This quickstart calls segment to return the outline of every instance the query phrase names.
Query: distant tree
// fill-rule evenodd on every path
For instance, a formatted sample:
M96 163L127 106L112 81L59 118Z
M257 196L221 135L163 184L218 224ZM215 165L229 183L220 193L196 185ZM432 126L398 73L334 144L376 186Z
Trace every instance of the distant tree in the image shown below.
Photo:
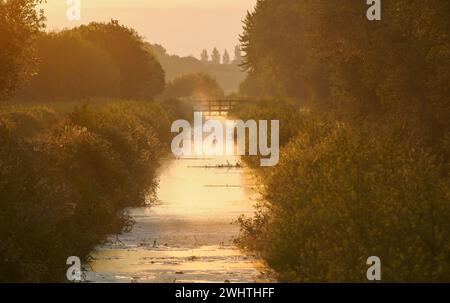
M236 64L241 64L242 62L242 58L241 49L239 45L237 45L235 46L234 55L234 61L232 61Z
M229 64L230 62L230 57L228 51L225 49L222 59L222 63L225 64Z
M223 97L224 91L217 82L215 78L205 73L190 73L176 78L172 81L168 83L164 92L162 96L164 98L200 98Z
M109 55L119 69L121 77L120 97L130 99L151 99L155 96L163 91L165 83L165 78L163 69L157 59L134 29L129 28L119 24L118 20L111 20L111 23L92 23L78 27L74 31L79 32L82 38L98 46Z
M38 0L0 0L0 96L0 100L8 98L19 86L23 82L36 72L37 63L37 59L34 53L34 42L39 33L45 28L45 20L42 10L38 12L35 7L42 1Z
M219 65L221 61L221 55L219 51L218 51L216 47L213 50L211 57L213 65L214 64Z
M238 66L234 64L227 65L219 64L221 65L208 64L203 63L200 58L192 57L194 56L181 57L177 55L169 54L161 45L152 45L146 42L146 48L153 52L164 69L166 81L171 81L178 77L188 74L201 72L206 73L214 77L223 89L228 93L238 91L239 85L246 77L246 73Z
M209 61L209 57L208 53L206 49L204 49L201 54L201 60L203 63L207 63Z
M147 41L144 46L156 56L158 60L163 57L168 56L167 50L161 45L157 44L150 45Z

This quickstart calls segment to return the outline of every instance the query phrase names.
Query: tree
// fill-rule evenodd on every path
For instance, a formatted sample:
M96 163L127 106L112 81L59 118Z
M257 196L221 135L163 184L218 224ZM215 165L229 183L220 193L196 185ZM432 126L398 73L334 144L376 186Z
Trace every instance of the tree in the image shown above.
M37 64L37 59L34 53L34 42L39 33L45 28L45 18L42 10L38 12L35 7L42 1L38 0L0 0L0 96L0 100L9 98L17 88L32 75L36 72Z
M208 53L206 49L204 49L201 54L201 61L204 63L208 63L209 59L209 57Z
M34 76L15 94L22 99L39 100L70 100L91 97L119 97L120 93L120 83L121 79L119 70L115 63L103 49L81 38L79 34L68 30L57 33L42 34L36 44L37 53L40 59L39 68L39 72Z
M218 51L216 47L213 50L211 57L213 65L214 64L219 65L221 61L221 55L219 51Z
M222 63L225 64L229 64L230 62L230 57L227 50L225 49L222 59Z
M143 40L134 29L123 26L117 20L113 20L109 23L92 23L78 27L73 31L80 33L81 37L86 40L99 47L109 55L117 66L121 74L120 97L128 99L151 99L164 90L165 80L164 72L160 64L153 54L145 44Z
M396 22L379 22L376 26L366 18L367 4L363 1L351 1L344 5L340 2L323 0L311 1L286 0L282 1L261 0L257 2L255 10L247 15L240 41L245 55L243 63L250 75L252 86L258 89L249 95L261 94L275 96L287 96L310 101L325 107L347 104L347 108L358 113L375 113L401 107L432 115L424 119L434 122L430 135L443 134L448 130L449 103L450 89L450 63L449 20L441 13L450 10L450 2L441 0L402 0L383 3L383 18ZM411 22L411 16L417 16L417 22ZM275 44L272 37L277 37Z

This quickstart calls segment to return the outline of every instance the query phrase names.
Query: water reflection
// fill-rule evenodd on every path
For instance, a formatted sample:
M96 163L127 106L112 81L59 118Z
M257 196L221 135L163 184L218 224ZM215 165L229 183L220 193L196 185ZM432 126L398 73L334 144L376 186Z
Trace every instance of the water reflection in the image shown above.
M93 255L92 271L87 273L87 280L98 282L200 282L252 282L259 279L259 265L256 261L241 254L232 244L232 238L238 234L238 227L230 223L235 220L242 214L251 214L257 196L252 175L246 168L236 167L219 167L240 162L238 156L200 156L167 160L161 169L157 203L151 207L134 208L129 210L130 214L136 222L131 232L111 239L111 243L100 246Z

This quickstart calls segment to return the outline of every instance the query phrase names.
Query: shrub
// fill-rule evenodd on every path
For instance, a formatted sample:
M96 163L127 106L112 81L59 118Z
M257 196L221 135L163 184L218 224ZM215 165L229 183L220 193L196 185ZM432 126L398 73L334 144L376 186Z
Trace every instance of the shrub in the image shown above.
M351 281L358 282L366 281L366 259L373 255L381 257L383 281L449 281L450 251L450 212L448 179L442 177L443 165L430 153L399 141L392 130L383 131L361 126L357 128L348 125L336 123L333 128L323 127L320 132L312 132L306 129L282 150L279 166L264 173L264 203L260 206L259 213L252 219L240 218L243 233L238 242L241 246L256 252L273 268L281 281L297 282L326 281L347 282Z
M56 112L51 108L43 106L36 106L31 109L23 106L6 106L0 109L0 117L5 121L9 121L9 127L20 136L30 137L56 124L59 118Z
M130 113L130 109L123 109L122 105L112 104L96 107L87 105L76 108L70 116L71 121L76 124L86 128L111 143L111 148L119 155L120 159L129 171L130 179L127 180L127 197L128 203L138 203L144 201L148 194L156 189L155 176L155 169L159 164L159 159L161 155L162 147L152 126L142 124L138 118ZM152 116L148 116L147 119L152 119Z
M115 102L99 105L89 105L79 106L66 116L57 114L47 108L31 107L0 107L0 281L19 282L62 281L65 277L67 256L79 256L86 262L92 249L110 234L118 233L129 228L131 223L123 207L150 204L157 185L156 173L160 160L167 150L164 145L170 146L169 136L163 132L170 127L169 122L177 117L178 109L166 114L165 105L137 102Z

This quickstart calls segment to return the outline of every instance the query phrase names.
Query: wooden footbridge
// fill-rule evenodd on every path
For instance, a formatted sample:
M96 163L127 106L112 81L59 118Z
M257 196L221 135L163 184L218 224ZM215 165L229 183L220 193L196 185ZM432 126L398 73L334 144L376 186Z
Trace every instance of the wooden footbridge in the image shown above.
M200 104L198 110L202 112L204 115L211 116L225 116L237 105L244 102L248 102L248 100L240 99L229 99L225 98L223 99L210 99L205 101L201 101L197 104Z

